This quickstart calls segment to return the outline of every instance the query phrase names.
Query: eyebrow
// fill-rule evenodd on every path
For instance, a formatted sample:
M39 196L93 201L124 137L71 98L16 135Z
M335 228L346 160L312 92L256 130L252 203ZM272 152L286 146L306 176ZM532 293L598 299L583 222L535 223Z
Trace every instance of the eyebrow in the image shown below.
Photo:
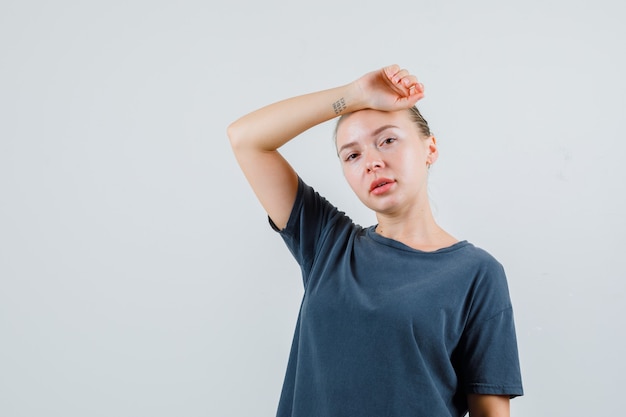
M378 128L373 131L371 136L375 136L379 134L385 130L392 128L398 128L398 126L387 124L388 125L384 125Z
M372 132L371 136L375 136L388 129L393 128L398 128L397 126L389 124L387 124L379 127ZM357 142L356 141L352 141L340 147L337 153L339 154L345 149L353 146L357 144Z

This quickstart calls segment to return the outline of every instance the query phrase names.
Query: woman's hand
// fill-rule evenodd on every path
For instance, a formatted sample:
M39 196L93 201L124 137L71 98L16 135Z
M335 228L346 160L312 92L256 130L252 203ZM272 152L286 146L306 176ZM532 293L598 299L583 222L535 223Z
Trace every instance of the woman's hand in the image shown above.
M416 76L394 64L369 73L356 80L355 83L363 95L363 100L367 108L386 111L392 111L404 109L411 107L424 96L424 88L423 84L419 83Z

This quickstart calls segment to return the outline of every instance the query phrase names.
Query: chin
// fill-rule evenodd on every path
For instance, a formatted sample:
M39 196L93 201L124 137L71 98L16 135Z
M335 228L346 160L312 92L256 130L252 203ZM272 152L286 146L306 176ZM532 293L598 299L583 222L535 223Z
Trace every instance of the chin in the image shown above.
M398 206L396 202L388 201L384 201L386 202L380 202L377 204L366 204L369 208L377 213L384 214L390 214L394 212L397 208Z

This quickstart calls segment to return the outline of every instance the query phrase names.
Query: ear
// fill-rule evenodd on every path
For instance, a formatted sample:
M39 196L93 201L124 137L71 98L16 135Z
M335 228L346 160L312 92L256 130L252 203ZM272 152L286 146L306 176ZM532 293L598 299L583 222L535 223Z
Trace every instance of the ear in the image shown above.
M427 147L428 151L427 158L426 163L427 161L427 165L431 165L435 163L438 158L438 148L436 143L436 139L434 136L430 136L427 140Z

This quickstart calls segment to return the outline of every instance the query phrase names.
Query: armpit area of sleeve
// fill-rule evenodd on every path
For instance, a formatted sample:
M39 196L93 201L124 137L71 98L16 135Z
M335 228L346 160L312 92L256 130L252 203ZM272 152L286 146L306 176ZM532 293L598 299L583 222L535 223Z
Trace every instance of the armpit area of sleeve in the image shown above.
M523 388L521 385L502 385L479 383L470 383L466 388L467 395L468 394L495 395L510 396L508 397L513 398L524 395Z
M267 217L267 218L271 228L276 232L280 233L282 230L276 226L276 225L272 219L268 216Z

